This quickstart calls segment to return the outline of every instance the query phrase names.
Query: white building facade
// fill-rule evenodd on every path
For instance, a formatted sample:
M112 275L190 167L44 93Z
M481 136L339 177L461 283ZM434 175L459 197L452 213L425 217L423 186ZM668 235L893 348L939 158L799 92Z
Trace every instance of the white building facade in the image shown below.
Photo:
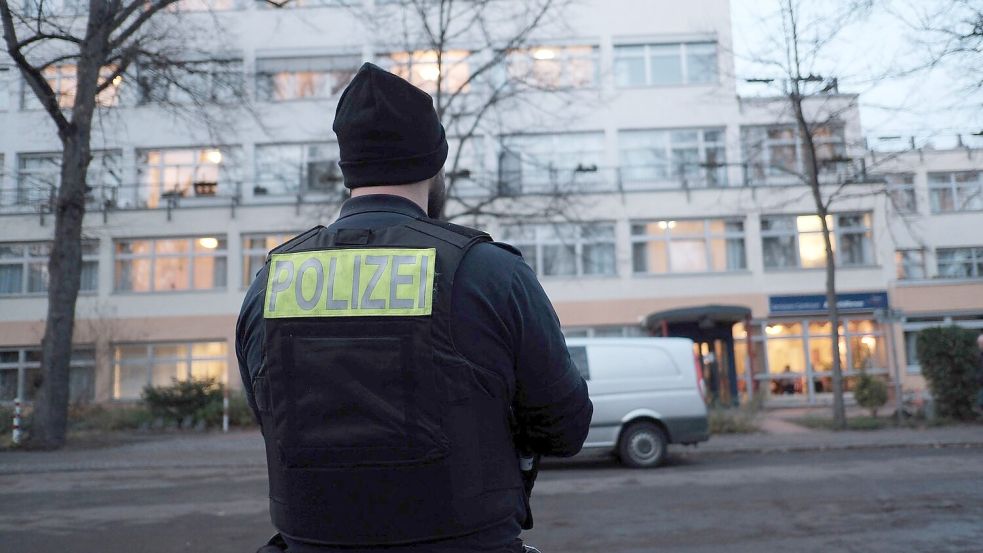
M536 77L574 91L573 117L477 136L463 157L469 180L521 198L560 177L578 183L570 214L522 220L482 217L466 220L519 247L537 271L569 335L684 335L695 339L715 398L727 404L760 390L774 403L817 403L829 399L831 329L822 304L824 252L811 196L795 175L802 172L802 149L782 100L738 98L727 0L685 2L595 1L576 3L563 33L532 37L525 59ZM210 71L209 84L238 83L252 100L255 112L228 135L191 131L158 105L160 98L180 102L179 91L152 85L128 92L122 81L93 142L90 204L84 227L85 252L72 373L72 397L79 401L125 401L138 398L143 387L178 379L212 377L239 388L234 347L235 322L243 295L269 249L306 228L333 220L342 196L331 120L339 94L364 59L376 61L426 88L436 77L427 51L397 52L373 39L351 9L326 1L298 2L276 10L264 2L202 1L229 30L227 60ZM983 329L983 151L966 147L872 155L865 151L855 96L830 94L808 100L812 116L842 112L818 137L830 194L865 162L865 178L832 206L843 323L841 342L849 386L861 370L899 379L906 388L923 388L913 350L918 329L945 322ZM59 146L53 128L10 63L0 67L0 401L31 397L45 315L47 242L52 235L51 192L58 182ZM463 42L447 55L460 58L443 78L459 82L469 76L468 45ZM74 69L62 66L47 76L70 90ZM520 122L528 115L520 111L502 115Z

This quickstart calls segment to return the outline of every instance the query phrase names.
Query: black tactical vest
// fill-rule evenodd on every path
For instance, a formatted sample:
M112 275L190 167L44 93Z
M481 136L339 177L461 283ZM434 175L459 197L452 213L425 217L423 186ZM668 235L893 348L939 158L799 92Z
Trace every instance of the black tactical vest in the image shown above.
M485 233L430 220L415 220L407 224L374 230L330 230L319 225L270 253L264 310L266 331L263 366L253 381L268 459L271 517L278 531L297 540L330 545L393 545L466 535L517 518L516 498L522 486L509 425L509 398L502 378L468 362L456 349L451 336L451 291L458 266L471 245L491 240Z

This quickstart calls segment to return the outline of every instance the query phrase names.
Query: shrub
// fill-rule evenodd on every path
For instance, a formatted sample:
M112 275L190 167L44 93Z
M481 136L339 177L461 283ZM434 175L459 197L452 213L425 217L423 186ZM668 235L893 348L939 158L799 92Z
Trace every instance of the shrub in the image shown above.
M213 379L179 381L175 379L170 386L156 387L148 386L144 388L142 397L152 415L185 427L192 425L199 421L215 424L216 403L219 423L221 420L223 387Z
M887 385L883 380L873 377L865 372L862 372L858 378L854 392L854 398L860 406L870 410L872 418L876 418L878 409L887 403L888 392Z
M916 345L917 355L922 371L936 404L936 411L940 417L967 420L974 418L973 407L978 389L976 375L979 354L976 343L976 333L970 330L954 326L929 328L919 333Z
M69 429L79 431L89 430L106 431L132 430L147 428L152 424L154 416L144 404L109 406L96 404L88 405L72 406L69 411Z
M230 394L229 403L229 412L230 426L249 427L257 425L253 412L250 408L243 392Z

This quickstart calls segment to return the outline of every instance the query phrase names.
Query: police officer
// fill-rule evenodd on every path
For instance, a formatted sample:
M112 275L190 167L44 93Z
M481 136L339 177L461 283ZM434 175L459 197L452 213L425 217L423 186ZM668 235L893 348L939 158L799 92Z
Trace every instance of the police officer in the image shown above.
M340 98L333 127L338 138L341 170L351 194L333 225L315 227L273 250L247 293L237 326L237 355L248 401L260 421L267 451L271 519L282 537L273 540L293 553L356 552L521 552L520 529L531 520L518 459L527 455L571 456L581 449L593 413L586 386L571 361L554 311L533 272L513 247L493 242L486 233L433 219L443 201L443 166L449 148L430 96L400 78L366 62Z

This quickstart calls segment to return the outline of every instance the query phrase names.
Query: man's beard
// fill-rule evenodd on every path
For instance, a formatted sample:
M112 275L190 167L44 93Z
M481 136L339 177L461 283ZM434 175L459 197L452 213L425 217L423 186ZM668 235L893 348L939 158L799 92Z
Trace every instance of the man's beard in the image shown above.
M434 176L431 182L428 195L428 216L433 219L440 219L443 215L443 209L446 202L446 189L443 169L438 174Z

